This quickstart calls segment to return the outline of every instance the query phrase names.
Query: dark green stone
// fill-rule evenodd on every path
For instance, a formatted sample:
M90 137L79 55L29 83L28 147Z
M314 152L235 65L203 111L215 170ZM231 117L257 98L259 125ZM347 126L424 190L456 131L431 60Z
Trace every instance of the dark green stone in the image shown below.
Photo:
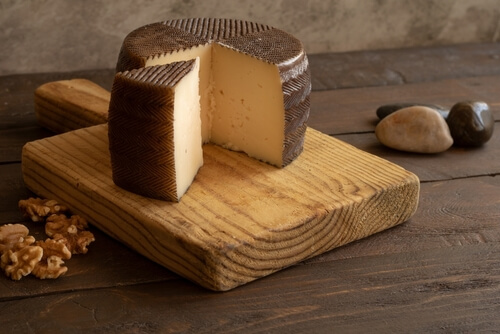
M451 135L454 140L454 145L458 146L471 147L480 146L488 141L492 136L494 129L494 119L487 103L478 101L465 101L457 103L452 107L446 120L449 127Z
M407 102L403 103L398 103L383 105L376 110L377 118L382 119L396 111L404 108L416 106L422 106L427 107L433 109L437 111L446 119L448 115L448 110L441 106L433 104L419 103L413 103Z

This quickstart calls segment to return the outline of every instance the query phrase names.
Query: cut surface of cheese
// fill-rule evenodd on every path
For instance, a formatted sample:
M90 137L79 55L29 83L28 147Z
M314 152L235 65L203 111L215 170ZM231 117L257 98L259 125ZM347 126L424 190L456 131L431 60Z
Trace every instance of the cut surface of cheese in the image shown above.
M144 196L173 201L178 201L186 191L192 182L203 162L200 110L198 87L199 57L193 60L149 67L118 73L115 78L112 91L108 118L111 160L113 169L113 179L115 183L125 189Z
M285 115L281 82L277 68L271 64L254 58L220 45L214 45L212 68L212 74L215 82L213 95L216 107L212 114L212 121L211 142L229 149L237 151L243 151L251 157L256 158L277 166L283 166L283 151Z
M199 85L199 57L196 61L191 71L187 73L184 77L174 88L174 146L175 168L177 195L177 201L187 191L203 162L200 110L198 89Z
M308 60L301 42L294 37L278 29L265 25L238 20L224 19L200 19L173 20L155 23L134 30L124 39L117 63L117 73L143 68L153 67L196 58L200 58L199 79L199 96L202 142L215 144L236 151L243 151L251 157L281 168L292 162L302 151L309 113L311 84ZM112 93L114 100L122 98L122 90ZM179 161L177 168L183 169L186 162ZM185 135L190 136L198 129L192 128ZM110 135L110 150L113 151L112 140ZM109 123L110 131L115 124ZM116 110L117 118L120 111Z

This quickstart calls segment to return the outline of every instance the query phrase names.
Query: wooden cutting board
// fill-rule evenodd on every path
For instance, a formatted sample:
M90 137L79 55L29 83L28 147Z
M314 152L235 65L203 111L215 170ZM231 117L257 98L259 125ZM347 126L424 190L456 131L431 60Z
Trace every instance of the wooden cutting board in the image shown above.
M298 159L284 169L278 169L236 152L232 152L213 145L204 145L204 164L188 191L178 203L155 200L139 196L119 188L112 182L106 123L27 143L23 149L22 166L25 184L35 193L42 197L56 199L68 205L75 212L85 217L94 225L138 252L184 277L209 289L220 291L228 290L265 276L303 260L399 224L409 219L417 209L419 196L419 179L412 173L392 163L362 151L310 128L307 130L304 151Z

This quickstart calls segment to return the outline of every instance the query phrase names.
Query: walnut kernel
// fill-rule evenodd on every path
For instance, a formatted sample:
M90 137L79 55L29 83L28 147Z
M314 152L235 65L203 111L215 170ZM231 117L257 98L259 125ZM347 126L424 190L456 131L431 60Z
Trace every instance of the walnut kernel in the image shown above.
M67 212L68 208L64 206L59 204L56 200L52 200L37 198L30 198L26 200L20 200L18 204L19 208L23 213L25 217L30 218L34 222L42 221L43 219L52 214Z
M24 240L28 235L29 231L27 227L21 224L7 224L0 226L0 254L8 250L13 248L14 246L20 242L24 242Z
M88 224L84 218L78 215L74 215L68 218L65 214L55 214L48 217L46 221L45 230L46 234L51 237L56 234L60 234L64 235L77 233L77 231L81 231L85 230L88 226Z
M54 279L59 277L63 275L67 272L68 268L64 266L64 261L60 257L56 256L51 256L46 259L38 263L33 269L32 274L40 279Z
M5 271L5 274L14 280L20 280L24 276L30 274L36 265L41 259L43 255L43 249L38 246L26 246L16 251L10 249L3 253L0 260L0 264L1 268Z
M71 258L71 253L64 243L49 238L44 241L37 241L35 244L43 249L43 255L41 261L37 263L32 272L32 274L41 279L45 279L49 278L53 279L65 274L69 268L63 266L64 261Z
M71 258L72 254L66 246L64 242L59 241L52 239L48 238L44 241L37 241L34 245L39 246L44 250L43 259L52 256L57 256L63 259L67 260Z
M87 247L91 242L95 241L94 235L89 231L78 231L77 233L65 234L66 235L60 234L56 234L53 236L54 240L57 240L65 243L68 248L72 254L85 254L89 251Z
M72 254L84 254L88 252L87 246L92 242L95 241L94 235L89 231L84 230L88 227L86 220L82 217L74 215L69 218L64 215L51 215L47 220L45 227L46 234L56 240L60 240L65 243Z

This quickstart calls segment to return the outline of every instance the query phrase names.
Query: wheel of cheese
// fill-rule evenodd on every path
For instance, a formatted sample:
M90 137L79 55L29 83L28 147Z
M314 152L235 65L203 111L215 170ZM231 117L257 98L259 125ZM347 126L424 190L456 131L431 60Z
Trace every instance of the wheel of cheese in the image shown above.
M109 138L114 182L121 187L145 196L178 202L193 180L202 163L202 155L197 147L209 142L232 150L245 152L251 157L281 168L291 163L302 151L310 105L311 80L307 56L300 41L286 32L266 25L231 19L210 19L197 18L165 21L144 26L133 31L124 38L118 59L109 112ZM184 84L183 78L194 71L198 77L196 90L191 82ZM171 153L180 145L177 140L190 141L182 153ZM173 103L161 104L166 95L171 97ZM178 73L171 69L175 66L185 68ZM174 76L179 80L165 80L168 75ZM191 102L174 104L179 99ZM193 101L199 105L199 110L191 105ZM163 126L158 119L171 125ZM199 58L199 67L193 60Z

